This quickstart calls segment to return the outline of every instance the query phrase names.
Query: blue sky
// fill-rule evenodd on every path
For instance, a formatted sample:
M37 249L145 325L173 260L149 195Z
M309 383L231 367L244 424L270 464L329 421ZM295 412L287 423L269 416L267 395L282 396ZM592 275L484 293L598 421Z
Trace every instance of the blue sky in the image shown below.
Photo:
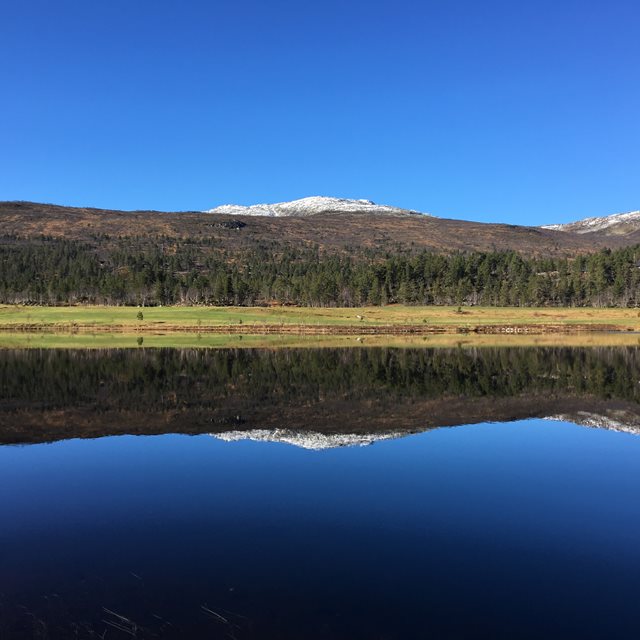
M0 13L0 199L19 199L112 208L176 210L209 208L224 203L272 202L313 195L365 198L451 217L525 224L541 224L640 208L640 5L636 0L438 1L415 2L255 1L164 2L160 0L58 1L3 0Z

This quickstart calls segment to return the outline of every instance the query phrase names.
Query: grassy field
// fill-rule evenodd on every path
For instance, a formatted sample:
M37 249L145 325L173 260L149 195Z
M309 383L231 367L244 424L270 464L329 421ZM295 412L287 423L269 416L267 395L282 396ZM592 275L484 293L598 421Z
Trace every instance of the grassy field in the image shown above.
M247 307L147 307L142 309L130 307L84 306L60 307L13 306L2 305L0 309L0 327L15 328L26 325L54 326L93 325L100 327L118 326L139 329L161 329L162 325L192 327L196 326L246 324L279 324L354 325L426 324L435 326L454 325L595 324L610 324L640 329L640 312L636 309L536 308L463 307L459 314L456 307L423 307L393 305L382 307L352 308ZM137 319L138 311L143 313L143 321Z
M419 337L403 336L369 336L362 338L351 336L283 336L199 335L194 333L140 334L122 332L80 333L44 332L40 333L18 332L0 332L0 349L43 349L68 348L72 349L149 348L305 348L332 347L370 347L379 346L403 348L506 347L560 346L569 347L626 346L640 346L640 335L627 333L594 333L527 335L475 335L439 334Z

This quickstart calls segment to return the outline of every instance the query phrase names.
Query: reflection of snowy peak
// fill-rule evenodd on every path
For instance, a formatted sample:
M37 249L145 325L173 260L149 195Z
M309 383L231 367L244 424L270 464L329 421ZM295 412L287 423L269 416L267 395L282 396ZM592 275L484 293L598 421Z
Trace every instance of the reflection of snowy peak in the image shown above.
M607 216L586 218L575 222L563 224L544 225L542 228L582 234L605 231L609 234L614 235L622 235L640 230L640 211L633 211L627 213L615 214Z
M379 205L367 200L358 200L315 196L292 201L272 204L259 204L250 206L234 205L223 205L209 210L205 213L278 217L303 217L325 213L365 213L395 215L401 214L406 215L420 215L418 212L385 205Z
M640 425L637 421L625 420L622 417L618 418L613 418L604 415L581 411L570 414L560 414L547 416L543 419L564 422L571 422L578 425L592 428L603 429L637 435L640 435Z
M415 430L400 430L365 433L350 433L328 434L311 431L296 431L284 428L270 429L258 429L243 430L235 430L219 433L210 433L209 435L225 442L234 442L246 440L261 442L269 442L284 443L311 450L322 450L342 447L367 446L379 441L402 438L415 434ZM614 417L586 411L577 412L553 414L541 418L545 420L570 423L587 427L640 435L640 417L636 415L630 415L626 412L614 412ZM437 427L433 426L425 430L430 430Z
M342 447L355 446L365 446L370 445L377 441L399 438L410 434L406 432L400 431L365 434L335 434L329 435L316 432L298 432L287 429L255 429L242 432L238 430L209 435L224 441L231 442L245 440L268 442L278 442L285 443L311 450L319 450Z

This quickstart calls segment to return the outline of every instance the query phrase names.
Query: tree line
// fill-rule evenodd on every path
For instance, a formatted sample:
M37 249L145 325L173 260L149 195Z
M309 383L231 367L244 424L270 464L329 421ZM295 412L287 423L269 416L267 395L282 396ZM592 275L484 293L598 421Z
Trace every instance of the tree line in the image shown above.
M248 305L291 304L306 306L349 306L405 304L530 306L640 306L640 245L572 257L526 257L514 251L474 252L445 254L423 251L415 253L346 250L343 254L324 254L318 247L290 248L274 253L269 247L226 253L207 239L185 239L113 238L102 236L93 243L49 238L25 241L15 237L0 237L0 302L53 305L79 303L151 306L173 304Z

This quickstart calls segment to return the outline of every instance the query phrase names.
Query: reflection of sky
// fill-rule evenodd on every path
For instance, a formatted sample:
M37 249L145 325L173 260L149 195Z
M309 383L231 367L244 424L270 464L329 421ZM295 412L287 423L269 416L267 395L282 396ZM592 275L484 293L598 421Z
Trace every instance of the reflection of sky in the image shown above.
M558 423L532 420L526 422L447 428L364 447L309 451L284 444L243 442L226 443L206 436L119 437L0 449L0 488L2 564L0 591L50 589L79 575L98 574L108 579L131 572L154 580L157 589L192 589L195 600L202 588L266 588L316 599L329 588L389 599L387 607L401 606L389 593L390 583L407 597L420 593L433 605L453 597L462 598L472 610L496 606L495 593L512 596L521 617L528 587L543 590L536 601L548 607L568 607L565 615L578 617L579 598L598 598L599 604L585 613L616 613L622 626L636 586L631 577L640 570L640 437Z

